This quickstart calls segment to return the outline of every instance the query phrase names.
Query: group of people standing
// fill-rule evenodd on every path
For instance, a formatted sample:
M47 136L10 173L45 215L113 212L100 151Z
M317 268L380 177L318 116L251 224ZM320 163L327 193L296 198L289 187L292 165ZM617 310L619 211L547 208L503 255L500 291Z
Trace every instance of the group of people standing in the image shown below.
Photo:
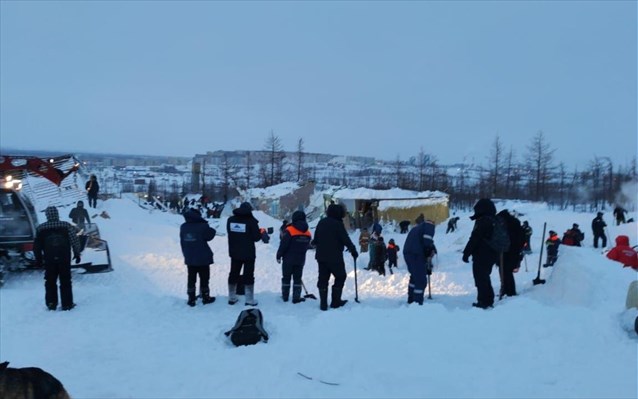
M303 270L308 249L315 248L319 274L317 285L320 297L320 309L338 308L346 304L347 300L341 298L346 278L345 263L343 257L344 248L347 248L354 260L358 258L358 252L350 239L343 223L343 207L331 203L327 210L326 217L319 222L313 239L309 230L305 213L301 211L293 212L292 223L281 228L281 238L276 257L278 263L282 263L282 298L286 303L289 299L292 278L292 302L296 304L304 301L301 295ZM258 221L253 215L251 203L243 202L227 220L228 247L230 260L230 271L228 277L228 302L231 306L238 302L237 291L239 285L243 283L245 294L245 306L255 306L259 303L254 299L254 272L256 256L255 243L259 242L268 243L270 238L267 231L259 226ZM191 209L184 214L185 221L180 228L180 240L185 262L188 268L188 280L187 285L188 305L195 306L196 300L195 289L196 277L200 276L200 292L204 303L211 303L216 298L209 296L209 284L210 266L213 262L213 255L208 244L214 237L216 232L202 217L199 211ZM335 278L332 286L330 306L328 304L328 289L331 276Z

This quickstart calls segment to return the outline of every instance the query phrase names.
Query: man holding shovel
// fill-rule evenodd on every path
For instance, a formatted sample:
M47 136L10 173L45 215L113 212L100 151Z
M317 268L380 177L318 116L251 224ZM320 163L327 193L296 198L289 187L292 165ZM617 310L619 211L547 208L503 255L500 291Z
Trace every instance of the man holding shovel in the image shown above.
M276 255L277 263L281 263L283 258L282 273L282 298L284 302L288 302L289 298L291 276L293 281L292 299L292 303L296 304L304 301L306 299L301 297L303 268L304 268L307 250L310 248L311 236L306 219L306 214L302 211L295 211L292 216L292 223L286 226L282 231L282 235L279 247Z

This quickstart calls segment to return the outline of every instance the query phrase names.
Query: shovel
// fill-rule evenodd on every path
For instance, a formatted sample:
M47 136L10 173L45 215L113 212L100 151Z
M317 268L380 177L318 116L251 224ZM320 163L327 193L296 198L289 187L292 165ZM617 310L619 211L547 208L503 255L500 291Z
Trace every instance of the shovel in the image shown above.
M304 298L313 299L313 300L317 300L316 296L313 294L308 293L308 292L302 280L302 286L305 293Z
M546 228L546 223L545 221L543 229L543 233L541 243L541 247L539 259L538 270L537 276L533 281L533 285L544 284L545 284L545 280L540 278L540 274L541 268L542 259L544 244Z

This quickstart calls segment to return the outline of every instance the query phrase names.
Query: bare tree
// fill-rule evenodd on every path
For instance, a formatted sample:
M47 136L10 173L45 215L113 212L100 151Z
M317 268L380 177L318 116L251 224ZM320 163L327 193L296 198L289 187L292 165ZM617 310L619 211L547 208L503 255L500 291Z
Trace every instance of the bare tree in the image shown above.
M510 197L512 189L512 183L514 179L514 151L511 146L505 158L505 186L504 191L505 197Z
M527 163L531 176L530 182L534 189L534 199L539 200L544 199L545 193L545 187L550 178L550 174L553 167L552 165L553 155L556 149L552 149L546 140L543 131L539 130L537 134L533 138L531 144L527 147L528 151L528 156Z
M304 150L304 142L303 138L299 138L297 142L296 162L297 170L297 182L303 181L302 180L303 176L303 172Z
M499 178L501 171L503 160L503 146L499 135L497 135L494 140L492 148L490 152L489 161L490 166L488 168L489 179L490 185L491 196L497 197L501 194L499 188Z
M273 130L271 130L264 146L267 158L264 167L264 173L263 175L265 179L264 183L267 187L281 182L281 178L283 167L283 162L284 156L283 145L280 137L276 135Z

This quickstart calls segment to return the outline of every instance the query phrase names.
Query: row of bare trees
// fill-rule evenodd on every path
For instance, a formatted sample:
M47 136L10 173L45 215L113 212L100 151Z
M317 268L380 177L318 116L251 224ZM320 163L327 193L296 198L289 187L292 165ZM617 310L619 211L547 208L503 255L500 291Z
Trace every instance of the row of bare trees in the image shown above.
M324 184L383 189L395 187L417 191L438 190L449 194L453 205L463 207L470 206L480 197L542 201L561 208L580 206L598 210L615 203L631 207L629 200L620 195L624 183L637 181L635 157L630 165L615 164L610 157L596 156L584 170L568 170L564 163L555 161L555 151L542 131L537 132L519 157L514 148L506 149L499 135L495 137L485 164L481 165L463 163L451 166L442 166L435 155L426 153L421 147L417 154L402 162L400 155L393 161L378 165L361 166L306 163L305 151L303 138L297 139L295 152L286 152L281 138L271 130L265 141L263 150L247 154L244 165L231 164L225 155L223 161L216 174L217 188L226 198L231 188L267 187L287 181L301 182L311 180Z

